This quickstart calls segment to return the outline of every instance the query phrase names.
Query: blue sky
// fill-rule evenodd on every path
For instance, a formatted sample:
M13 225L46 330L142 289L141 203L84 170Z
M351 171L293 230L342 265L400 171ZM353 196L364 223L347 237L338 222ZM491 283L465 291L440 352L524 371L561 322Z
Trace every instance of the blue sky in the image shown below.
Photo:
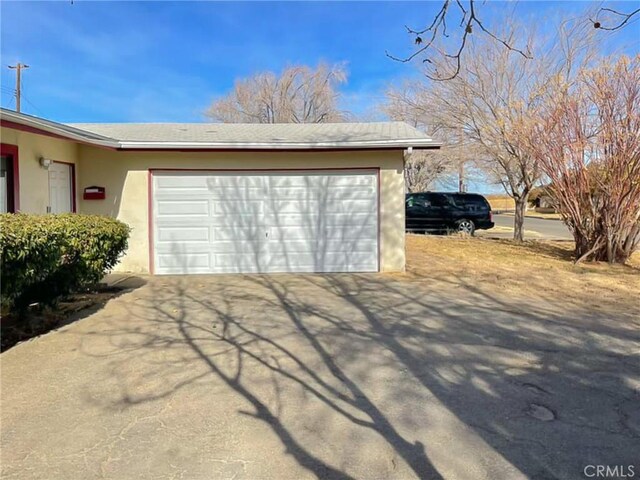
M5 66L20 61L32 67L23 74L23 111L63 122L170 121L204 121L203 112L214 98L228 91L236 78L265 70L277 71L289 64L315 64L319 61L347 62L350 78L344 90L343 107L369 119L381 118L374 105L382 100L385 88L406 78L419 76L414 66L397 63L385 57L385 49L397 54L410 53L413 47L403 25L422 26L432 19L440 2L311 2L307 3L121 2L88 2L77 0L73 2L1 2L1 104L13 109L14 72ZM499 23L506 13L513 12L529 24L544 25L565 15L578 14L591 4L580 2L488 2L482 14L488 23ZM636 21L613 38L615 45L630 53L639 52L640 22ZM605 5L622 10L637 8L640 2L610 2Z

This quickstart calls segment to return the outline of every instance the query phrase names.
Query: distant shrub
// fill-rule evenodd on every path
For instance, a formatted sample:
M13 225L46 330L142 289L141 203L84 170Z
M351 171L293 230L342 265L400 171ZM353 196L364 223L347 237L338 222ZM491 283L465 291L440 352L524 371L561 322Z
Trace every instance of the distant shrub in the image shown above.
M97 283L117 262L119 258L126 250L130 230L127 225L113 218L91 215L68 214L48 215L14 214L1 214L0 218L1 282L2 307L19 314L24 312L31 303L54 304L61 297L86 286Z

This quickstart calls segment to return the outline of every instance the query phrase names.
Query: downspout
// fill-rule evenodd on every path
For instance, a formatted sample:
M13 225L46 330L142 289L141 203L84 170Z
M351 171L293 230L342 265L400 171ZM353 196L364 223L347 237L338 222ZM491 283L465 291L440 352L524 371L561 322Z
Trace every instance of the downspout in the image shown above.
M406 174L406 163L408 159L409 159L413 152L413 148L414 147L410 146L403 151L403 170L402 175L403 173L404 189L404 194L408 193Z

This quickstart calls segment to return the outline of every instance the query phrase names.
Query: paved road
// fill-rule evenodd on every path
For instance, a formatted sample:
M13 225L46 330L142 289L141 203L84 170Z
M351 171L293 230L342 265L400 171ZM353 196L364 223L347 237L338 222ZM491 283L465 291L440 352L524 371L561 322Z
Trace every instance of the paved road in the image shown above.
M562 221L558 220L542 219L529 217L525 217L525 231L532 231L540 234L547 239L573 239L569 231ZM513 215L501 214L494 214L494 221L496 226L513 228L514 219Z

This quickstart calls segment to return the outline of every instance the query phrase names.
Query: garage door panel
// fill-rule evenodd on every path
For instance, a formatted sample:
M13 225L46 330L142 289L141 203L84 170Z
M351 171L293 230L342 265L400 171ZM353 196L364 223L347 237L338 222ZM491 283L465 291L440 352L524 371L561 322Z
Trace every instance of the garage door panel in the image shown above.
M377 235L377 224L372 223L362 226L353 226L353 228L328 229L324 229L322 233L323 238L329 240L336 240L343 241L352 240L375 239ZM297 226L279 226L278 228L269 228L269 240L291 240L293 241L303 239L313 240L318 234L318 228L312 231L309 229L301 229Z
M212 202L212 209L213 215L226 215L230 214L235 215L252 215L259 218L265 214L265 206L263 201L247 200L240 200L232 202L223 202L214 200Z
M352 198L360 196L362 198L369 199L375 192L375 187L330 187L325 184L317 188L308 186L294 187L269 188L269 195L271 199L289 199L308 200L313 198L320 199L327 199L331 201Z
M245 174L239 175L238 172L231 172L229 173L219 173L202 176L207 179L206 180L209 186L217 188L228 188L235 187L264 189L264 175L257 175Z
M270 175L268 183L271 190L286 189L293 187L313 188L340 187L344 187L353 188L359 186L369 186L374 187L376 179L371 175L365 175L341 173L332 174L322 173L314 174L304 173L284 175L274 174Z
M251 188L229 187L214 187L209 192L210 198L230 204L232 204L239 200L244 201L248 201L252 199L264 197L266 191L262 188Z
M196 176L185 174L174 174L169 176L165 176L155 177L155 182L156 190L163 193L169 193L173 191L177 191L188 190L193 192L200 190L208 191L208 178L205 176Z
M250 241L241 241L235 240L233 241L220 241L212 243L209 247L211 252L216 253L243 255L253 255L266 250L266 242Z
M377 181L376 177L372 175L337 175L329 177L329 181L328 183L331 188L336 188L343 187L347 189L362 187L369 187L375 190Z
M266 239L266 233L264 227L253 224L244 226L240 225L231 225L219 227L212 227L212 239L217 242L222 241L253 241L257 239Z
M333 189L323 192L322 194L311 192L304 188L291 189L287 190L280 190L277 194L271 195L270 202L281 201L287 200L292 201L305 202L314 199L321 199L326 203L350 200L370 200L375 194L375 190L369 188L351 189L344 188L338 189Z
M340 229L345 229L352 228L364 225L374 225L376 222L376 215L367 213L360 214L356 213L346 213L306 214L302 213L290 214L279 214L275 213L267 216L268 222L275 226L280 227L298 226L304 228L312 229L318 226L325 226L329 225L333 228Z
M207 216L209 215L209 202L206 200L158 200L156 210L158 217L174 215Z
M316 240L312 241L301 240L295 241L289 241L270 247L269 251L272 256L277 256L286 253L312 253L316 252L321 253L364 253L375 251L377 246L377 242L373 240L357 241L345 241L341 240L319 241Z
M211 250L211 242L174 241L172 242L158 242L156 245L157 254L169 255L173 254L178 255L187 255L192 253L196 254L205 253L209 253Z
M158 243L182 241L197 242L204 242L208 243L210 240L210 228L206 226L204 227L178 226L163 226L158 228Z
M301 172L259 174L187 172L154 174L154 236L157 273L312 272L378 271L378 205L377 174L373 171L343 172Z
M279 200L270 202L271 209L275 214L304 213L315 214L320 208L324 212L329 214L336 213L367 213L376 214L376 206L371 204L371 201L366 199L360 200L324 201L316 199L310 200L292 200Z

